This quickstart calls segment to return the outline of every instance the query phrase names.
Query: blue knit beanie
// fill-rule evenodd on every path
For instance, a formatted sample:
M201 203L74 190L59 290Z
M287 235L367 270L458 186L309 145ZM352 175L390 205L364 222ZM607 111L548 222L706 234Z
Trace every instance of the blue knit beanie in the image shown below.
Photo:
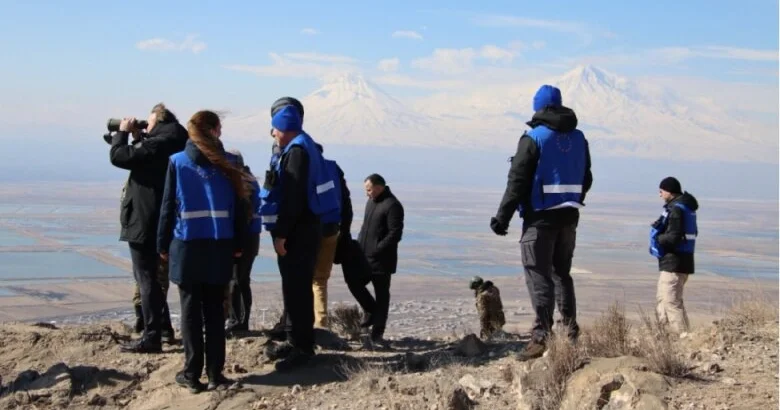
M298 132L302 130L302 121L298 111L293 105L288 105L279 110L272 118L272 127L282 132L291 131Z
M557 107L562 105L562 99L560 90L554 86L548 85L542 85L536 93L533 99L533 108L535 112L539 111L549 106L553 106Z

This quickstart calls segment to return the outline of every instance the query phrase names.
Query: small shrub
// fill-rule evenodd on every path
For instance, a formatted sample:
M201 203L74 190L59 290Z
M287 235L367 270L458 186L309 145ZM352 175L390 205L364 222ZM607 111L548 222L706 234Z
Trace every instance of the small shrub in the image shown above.
M354 340L358 340L361 334L361 329L360 325L362 321L362 315L360 309L355 305L348 306L341 304L329 310L329 323L334 330L342 336Z
M592 328L584 332L580 338L580 341L587 354L592 357L617 357L633 354L632 349L630 335L632 326L626 317L624 307L618 302L614 302L602 316L596 320Z
M640 357L646 359L651 370L657 373L672 377L687 377L690 373L690 366L684 358L679 343L679 336L675 333L669 330L668 325L660 321L657 315L649 316L640 306L639 313L644 326L640 329L640 338L637 345L635 354Z
M521 385L527 385L529 392L528 396L531 406L535 410L555 410L559 409L564 396L567 383L570 376L588 362L583 349L573 344L566 335L566 331L556 333L547 340L547 367L540 371L524 374L521 381Z

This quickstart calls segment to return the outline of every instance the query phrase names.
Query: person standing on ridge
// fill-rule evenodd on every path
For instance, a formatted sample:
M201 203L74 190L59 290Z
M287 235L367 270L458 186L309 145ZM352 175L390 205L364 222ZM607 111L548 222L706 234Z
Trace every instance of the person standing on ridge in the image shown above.
M254 261L259 251L260 235L262 227L259 215L259 208L260 204L259 193L260 188L249 167L244 162L243 156L239 150L233 149L226 152L228 159L247 175L252 177L251 208L253 214L248 230L247 243L242 246L243 251L240 257L236 258L233 268L233 277L228 288L228 323L225 330L229 334L235 332L245 332L249 330L249 319L252 305L251 272Z
M696 211L699 207L696 197L682 190L680 182L675 177L667 177L660 182L659 195L664 202L663 213L652 225L650 232L650 254L658 259L660 273L657 289L657 316L661 323L670 324L673 330L678 333L688 332L691 328L683 301L683 289L690 275L694 273L694 252L698 232Z
M144 322L143 334L140 338L121 347L121 351L135 353L162 353L162 331L169 319L164 318L164 296L158 276L160 269L160 258L157 252L156 239L161 204L168 164L170 156L183 150L188 137L187 131L178 121L173 113L161 103L153 107L149 116L145 136L135 126L135 118L125 118L121 121L118 132L113 135L111 143L110 160L112 165L130 171L120 208L121 241L128 241L135 279L139 286L142 315ZM133 133L133 143L128 145L128 136Z
M322 236L316 262L313 283L315 327L323 329L328 327L328 314L327 309L328 293L327 286L332 270L341 229L341 224L345 217L345 212L349 213L348 217L351 225L352 213L351 204L344 202L349 202L349 191L344 192L346 185L343 172L335 161L323 158L326 164L326 168L330 178L334 181L339 181L334 185L339 197L339 208L335 209L321 217L322 229ZM324 152L321 144L315 143L320 153ZM348 211L343 208L349 207Z
M365 214L359 235L358 242L370 265L372 273L371 281L374 287L376 300L374 310L368 314L366 320L360 325L364 327L371 327L371 341L382 345L386 344L383 338L389 311L391 276L396 273L398 258L398 245L402 238L404 223L404 209L401 203L391 191L384 178L378 174L372 174L365 179L364 185L368 199L365 208Z
M275 365L277 371L284 372L306 364L314 354L314 307L312 285L317 255L322 235L321 217L340 207L340 198L336 189L337 182L332 180L327 171L325 162L311 137L303 131L300 113L296 107L288 105L281 108L272 118L272 134L282 152L267 175L261 191L261 219L264 226L271 234L282 280L282 288L285 312L290 325L286 344L276 349L276 356L285 358Z
M541 357L545 350L546 341L552 330L554 308L557 301L563 324L568 330L570 339L576 340L579 332L576 316L576 303L574 285L570 274L575 246L579 212L593 181L588 143L583 133L577 129L577 118L573 110L562 105L560 89L549 85L542 85L533 98L534 115L527 124L532 128L521 136L508 173L507 187L495 217L491 218L490 226L495 234L505 236L515 209L523 220L522 235L520 240L526 283L536 317L534 322L531 341L519 354L518 359L523 360Z
M222 125L218 115L210 111L199 111L193 115L188 123L189 138L184 151L171 156L161 209L157 246L161 258L169 261L171 282L178 284L181 307L181 329L185 355L184 368L174 377L177 383L196 394L205 388L200 381L204 366L204 357L209 390L232 382L223 376L225 357L225 318L224 309L225 289L231 279L234 259L242 255L251 218L251 177L231 161L220 141Z

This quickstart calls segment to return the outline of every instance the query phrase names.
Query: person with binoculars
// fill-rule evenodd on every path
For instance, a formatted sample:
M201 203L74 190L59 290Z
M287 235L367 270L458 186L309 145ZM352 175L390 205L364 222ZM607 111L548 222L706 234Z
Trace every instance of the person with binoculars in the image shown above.
M113 135L107 134L106 140L110 140L110 161L113 166L130 171L121 204L120 213L120 241L128 241L135 280L139 284L144 325L144 330L141 338L122 347L124 352L145 353L157 353L162 351L161 346L163 322L170 320L164 318L164 307L165 297L157 277L160 260L156 245L159 216L168 164L170 156L183 150L189 134L175 116L163 103L153 106L147 121L139 121L134 118L124 118L116 125L116 120L109 120L108 131L116 131ZM133 137L132 143L128 143L131 133Z

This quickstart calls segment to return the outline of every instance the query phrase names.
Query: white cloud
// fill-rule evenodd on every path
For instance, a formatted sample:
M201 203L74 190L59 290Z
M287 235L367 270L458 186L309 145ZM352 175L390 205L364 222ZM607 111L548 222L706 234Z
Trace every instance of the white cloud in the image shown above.
M304 35L317 35L320 33L317 29L311 28L303 28L300 33Z
M188 35L183 41L177 42L163 38L154 38L136 42L136 48L143 51L159 51L163 52L172 51L188 51L197 54L208 48L205 42L197 40L198 35Z
M273 77L283 77L312 78L323 77L336 72L341 72L354 69L357 60L347 56L323 54L314 52L290 53L279 54L273 52L268 54L273 63L266 65L243 65L239 64L223 65L223 67L229 70L252 73L260 76Z
M607 30L594 28L587 24L578 22L555 20L538 19L508 15L477 15L472 18L473 23L480 26L495 27L525 27L574 34L581 38L586 44L591 42L594 37L599 36L605 38L615 38L616 34Z
M378 62L377 67L380 71L387 72L393 72L398 70L401 61L397 58L390 58L388 59L383 59Z
M516 50L503 48L493 45L486 45L478 49L471 48L455 49L435 49L431 56L417 59L412 61L411 65L416 68L437 73L453 75L456 74L462 74L473 70L475 61L480 60L488 60L492 62L501 62L508 63L512 61L517 54Z
M301 52L297 53L283 53L286 58L302 61L319 62L336 64L355 63L358 61L351 57L339 55L326 54L314 52Z
M401 30L395 32L391 34L393 38L405 38L418 40L422 40L423 36L415 31Z
M680 60L696 58L729 59L751 61L778 61L778 50L741 48L726 46L705 46L703 47L672 47L653 50L653 54L673 60Z

